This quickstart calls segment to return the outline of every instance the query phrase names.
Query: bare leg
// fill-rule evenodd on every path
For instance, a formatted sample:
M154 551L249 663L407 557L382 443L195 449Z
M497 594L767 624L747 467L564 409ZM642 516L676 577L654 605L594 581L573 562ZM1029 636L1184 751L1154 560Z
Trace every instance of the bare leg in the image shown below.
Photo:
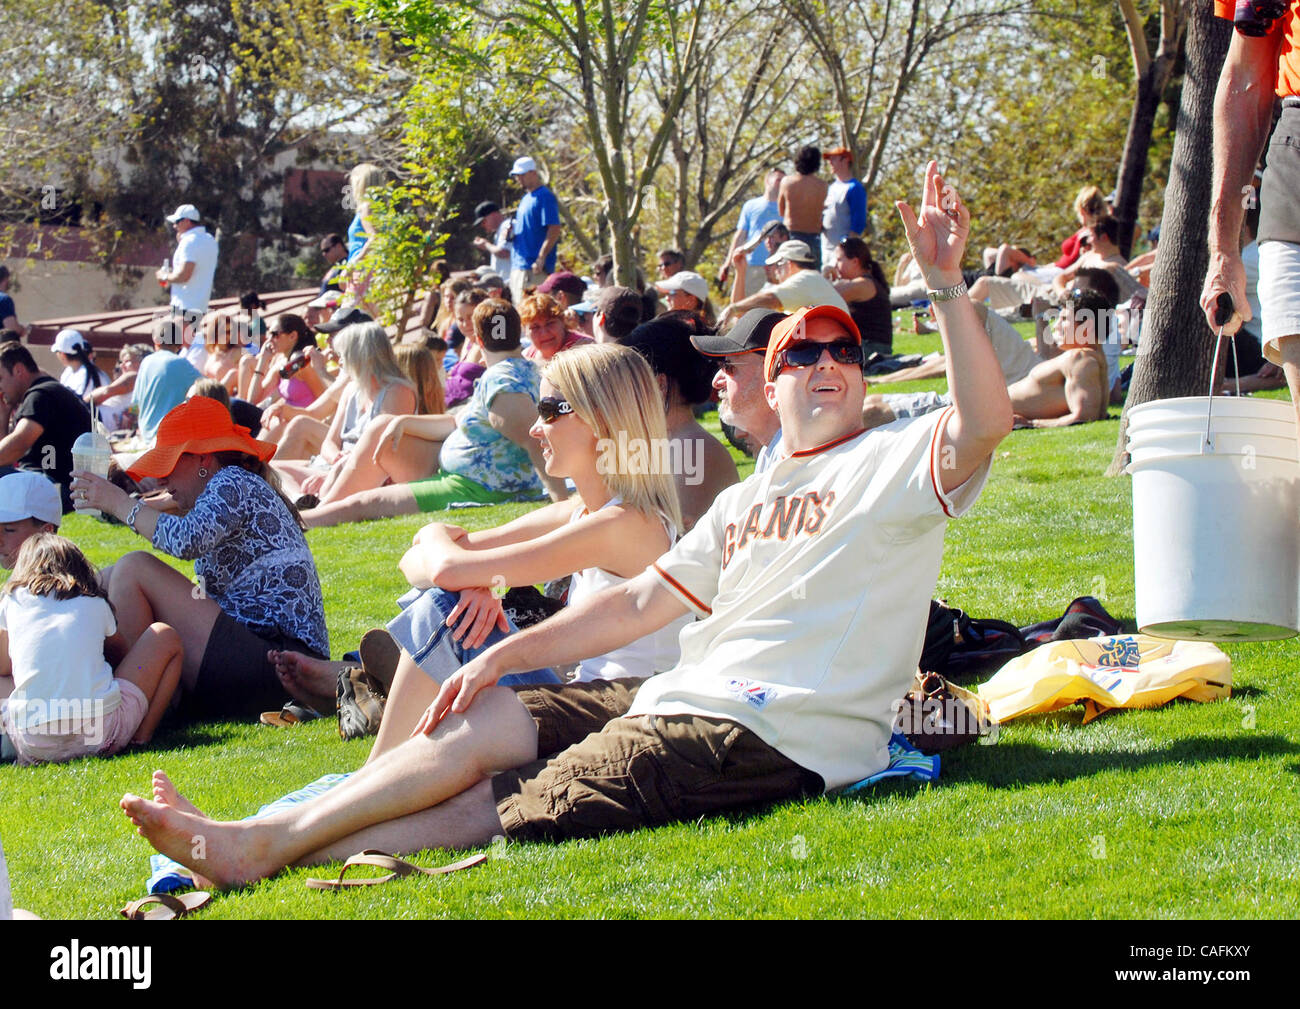
M363 829L298 859L295 865L313 865L343 860L359 851L374 849L400 855L411 855L428 848L460 849L485 844L505 832L496 810L489 781L485 779L434 807Z
M402 439L397 450L384 442L383 436L392 417L382 414L368 425L334 480L321 495L321 504L338 502L354 494L382 486L387 482L404 483L429 477L436 469L442 441L429 441L408 436Z
M969 286L969 296L973 302L983 302L988 296L988 285L986 277L980 276Z
M15 681L12 676L0 676L0 701L4 700L12 693L15 688Z
M302 493L304 483L313 477L318 477L322 475L319 471L312 468L304 461L291 460L281 461L277 459L271 465L280 477L285 494L292 500Z
M398 483L362 492L340 501L319 506L304 513L302 518L309 528L327 527L343 523L418 513L419 509L414 496L408 485Z
M284 867L319 853L358 833L429 809L430 815L419 823L430 832L419 844L472 844L486 842L500 827L483 832L489 817L486 812L466 816L466 806L458 803L437 814L431 809L499 772L529 762L538 756L535 724L512 690L492 687L480 693L464 716L448 716L431 737L417 736L365 766L335 788L300 805L255 821L218 822L128 794L120 804L137 828L156 849L207 877L218 887L232 887L272 875ZM490 798L481 787L463 801L476 805Z
M308 459L319 451L328 433L328 427L322 422L306 416L295 416L288 422L280 439L280 448L275 456L278 461L294 459Z
M152 623L140 636L114 671L115 677L131 682L141 690L149 700L147 711L132 739L132 744L141 745L149 742L159 722L165 713L180 682L183 659L183 648L180 635L166 623Z
M1297 424L1300 428L1300 335L1294 335L1283 338L1279 343L1279 349L1282 359L1281 364L1283 372L1286 378L1294 408L1297 414Z
M396 748L407 740L424 712L436 697L441 684L417 665L408 653L403 651L384 708L384 713L377 736L367 763L373 762L385 753Z
M200 664L214 625L221 611L217 603L204 595L184 576L150 554L134 550L122 557L114 566L109 588L109 599L116 612L119 630L131 647L155 621L168 624L179 634L183 649L182 684L191 690L197 681Z
M863 415L863 427L870 429L894 422L897 418L893 411L884 401L883 396L877 395L869 395L864 398Z

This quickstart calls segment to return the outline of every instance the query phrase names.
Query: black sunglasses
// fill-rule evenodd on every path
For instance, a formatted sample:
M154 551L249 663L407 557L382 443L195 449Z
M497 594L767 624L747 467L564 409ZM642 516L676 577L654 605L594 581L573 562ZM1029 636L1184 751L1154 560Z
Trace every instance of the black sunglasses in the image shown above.
M821 343L813 341L801 341L788 346L779 353L777 374L786 367L803 368L815 365L820 361L823 351L829 351L833 361L843 364L855 364L861 366L863 359L862 345L848 341L837 341L829 343Z
M562 416L572 414L574 409L569 402L559 397L545 397L538 400L537 405L538 416L543 423L551 424Z

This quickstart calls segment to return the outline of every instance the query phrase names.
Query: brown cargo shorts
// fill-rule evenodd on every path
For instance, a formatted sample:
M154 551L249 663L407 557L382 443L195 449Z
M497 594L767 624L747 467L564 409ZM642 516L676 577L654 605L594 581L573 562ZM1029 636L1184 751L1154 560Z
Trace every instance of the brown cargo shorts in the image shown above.
M492 777L493 796L506 835L515 840L563 840L657 825L824 792L822 777L792 762L746 728L728 720L686 715L625 716L643 679L623 679L563 685L520 686L515 692L537 724L540 760Z

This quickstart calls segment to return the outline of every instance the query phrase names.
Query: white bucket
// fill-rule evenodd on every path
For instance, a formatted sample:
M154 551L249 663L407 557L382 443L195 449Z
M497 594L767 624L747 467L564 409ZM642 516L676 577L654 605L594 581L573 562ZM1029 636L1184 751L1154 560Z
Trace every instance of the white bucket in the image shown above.
M1287 401L1218 397L1186 397L1152 402L1130 409L1128 433L1132 480L1137 625L1142 632L1168 638L1232 641L1273 640L1292 636L1300 631L1300 475L1294 407Z

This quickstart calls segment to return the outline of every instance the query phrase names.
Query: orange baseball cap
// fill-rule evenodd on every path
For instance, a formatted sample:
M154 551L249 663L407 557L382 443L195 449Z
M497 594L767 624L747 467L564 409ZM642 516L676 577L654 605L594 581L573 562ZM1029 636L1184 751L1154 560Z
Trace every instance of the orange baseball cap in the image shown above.
M838 322L857 343L861 344L861 334L855 322L847 312L835 305L819 305L800 309L777 323L772 329L765 356L765 374L768 381L775 381L774 372L778 355L785 347L801 338L807 321L816 318L824 317Z
M848 157L852 162L853 158L851 150L845 146L839 146L824 152L823 157L826 158L841 156Z
M163 478L171 474L182 454L200 454L227 451L235 451L254 456L264 462L269 461L278 447L273 443L252 439L249 428L235 424L228 409L218 401L205 397L195 397L173 408L159 424L154 448L140 456L126 471L132 478L138 480L146 477Z

